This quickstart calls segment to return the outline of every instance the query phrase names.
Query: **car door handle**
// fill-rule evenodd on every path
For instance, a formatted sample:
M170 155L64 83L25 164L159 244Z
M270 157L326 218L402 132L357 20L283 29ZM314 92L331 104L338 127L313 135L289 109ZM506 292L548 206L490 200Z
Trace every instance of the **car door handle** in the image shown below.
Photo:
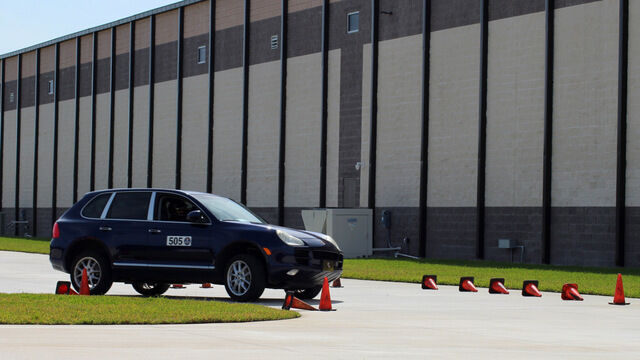
M99 227L99 230L102 231L111 231L112 229L111 227L103 226Z
M150 233L157 234L161 233L161 230L157 229L149 229L148 232Z

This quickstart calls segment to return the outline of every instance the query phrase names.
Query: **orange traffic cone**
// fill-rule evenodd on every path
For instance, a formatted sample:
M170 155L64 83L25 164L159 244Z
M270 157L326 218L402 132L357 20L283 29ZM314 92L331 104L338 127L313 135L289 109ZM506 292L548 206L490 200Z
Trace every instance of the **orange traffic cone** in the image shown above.
M171 287L173 289L185 289L186 287L182 284L172 284Z
M336 278L338 279L334 280L331 287L336 288L342 288L341 282L340 278Z
M505 288L504 284L505 280L504 278L492 278L490 280L489 293L494 294L509 294L509 291Z
M86 267L84 270L83 268L81 283L80 291L80 295L90 295L90 291L88 283L88 279Z
M212 287L211 283L203 283L201 286L201 288L212 288Z
M295 297L293 291L287 291L285 299L281 309L285 310L289 310L292 308L294 308L306 310L317 311L317 309L305 302Z
M437 276L435 275L424 275L422 281L422 289L425 289L438 290L437 283Z
M623 287L622 277L620 273L619 272L617 279L615 293L613 302L608 304L617 305L628 305L630 304L625 302L625 297Z
M561 296L562 300L573 300L582 301L584 300L579 293L577 284L564 284L562 290Z
M459 291L462 292L478 292L478 291L473 282L474 282L474 277L461 277L460 280L459 287Z
M329 286L327 277L325 277L324 280L319 307L319 310L324 311L330 311L332 310L330 294L329 290Z
M522 296L526 296L541 297L542 295L538 289L538 281L536 280L525 280L523 283Z

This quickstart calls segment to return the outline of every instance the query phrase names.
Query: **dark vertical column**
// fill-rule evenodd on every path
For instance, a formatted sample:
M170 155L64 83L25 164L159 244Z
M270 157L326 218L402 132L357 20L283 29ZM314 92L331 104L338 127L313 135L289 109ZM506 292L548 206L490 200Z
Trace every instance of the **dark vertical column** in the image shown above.
M114 140L115 116L114 111L115 89L115 53L116 35L115 26L111 28L110 60L110 68L109 72L110 80L110 97L109 120L109 137L108 170L108 188L113 188L113 174Z
M54 75L53 114L53 144L52 149L53 153L52 168L52 214L51 223L53 224L57 219L57 195L58 151L58 139L59 117L59 95L58 97L59 89L59 57L60 47L59 43L55 43ZM92 137L92 142L94 142L94 137Z
M214 103L214 89L215 69L214 65L215 41L215 0L210 0L209 5L209 36L208 49L209 53L208 64L208 129L207 152L207 180L206 191L210 193L212 192L213 160L213 149Z
M419 257L426 257L427 230L426 232L427 220L428 163L429 129L429 88L430 66L430 20L431 0L423 0L422 5L423 9L422 14L422 76L422 106L421 110L422 114L421 154L420 177L419 214Z
M476 219L476 255L478 259L484 259L484 245L485 241L484 237L485 219L485 186L486 164L486 125L487 119L486 115L487 107L487 71L488 49L488 0L481 0L481 45L480 68L479 105L479 122L478 145L477 194Z
M322 80L321 127L321 141L320 164L320 176L319 207L326 207L327 175L327 139L328 117L328 103L327 99L328 95L328 34L329 0L323 0L322 11L321 49L321 54L322 58L321 63Z
M280 83L280 129L279 152L278 181L278 194L277 198L278 224L283 226L284 220L284 200L285 178L286 122L286 102L287 90L286 86L287 72L287 38L288 0L281 0L281 9L280 48L280 55L281 59L280 66L281 70Z
M33 169L32 192L32 236L38 236L37 231L37 202L38 186L37 188L38 180L38 153L39 131L39 95L40 75L39 77L40 69L40 55L41 49L37 48L35 54L36 57L35 62L35 75L34 98L34 136Z
M176 85L177 92L176 97L177 101L176 106L176 158L175 186L177 190L181 188L181 169L182 161L181 163L182 151L182 104L183 82L182 62L183 52L183 36L184 32L183 21L184 18L183 7L180 7L178 11L178 29L177 52L176 66L177 70L177 87Z
M22 55L19 53L17 61L17 69L16 92L16 141L16 158L15 156L16 164L15 170L14 209L14 220L21 220L19 217L19 196L20 162L20 145L21 111L21 71ZM14 226L14 235L18 236L18 226Z
M369 166L368 193L368 208L375 210L376 176L376 159L377 137L377 103L378 81L378 6L379 0L371 0L371 94L370 101L371 105L370 122Z
M543 155L543 187L542 210L542 230L543 254L542 263L550 264L551 244L551 191L552 169L552 141L553 119L553 88L554 66L554 18L555 0L545 0L545 18L546 22L545 45L545 89L544 112L544 132Z
M241 172L241 203L246 205L247 199L247 164L248 142L248 120L249 70L249 37L250 15L250 0L244 0L244 15L243 38L243 73L242 124L242 149Z
M618 79L617 151L616 192L616 266L624 266L625 262L625 232L626 198L626 172L627 130L627 92L628 70L628 24L629 0L620 0L619 7L619 48Z
M134 69L135 53L135 21L130 21L129 44L129 51L128 68L129 72L128 77L128 144L127 158L128 160L127 169L127 187L132 187L132 169L133 157L132 159L133 151L133 124L134 102L134 79L135 73Z
M75 73L74 103L74 135L73 180L73 193L72 197L73 203L76 203L78 198L78 165L79 143L79 102L80 74L81 60L80 54L81 52L80 37L76 37L76 44Z
M149 62L148 70L149 84L149 114L148 121L149 125L148 134L148 152L147 175L147 186L148 188L152 187L153 165L153 140L154 118L154 64L155 42L155 15L151 15L150 18Z
M92 38L92 50L91 93L91 144L90 157L91 161L90 168L90 189L92 192L95 188L95 158L96 136L96 88L97 82L96 78L97 66L97 33L94 31Z
M5 133L4 128L4 98L5 76L5 64L6 60L1 60L0 65L0 212L2 209L4 204L3 203L4 192L3 191L3 176L4 168L3 157L4 141L3 141ZM4 233L4 229L0 228L0 233Z

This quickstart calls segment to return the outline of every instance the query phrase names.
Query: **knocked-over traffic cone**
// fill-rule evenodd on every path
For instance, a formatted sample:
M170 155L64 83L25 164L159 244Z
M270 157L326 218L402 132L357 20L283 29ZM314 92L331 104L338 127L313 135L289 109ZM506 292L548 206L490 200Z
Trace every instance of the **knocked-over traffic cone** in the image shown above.
M568 283L563 285L561 296L562 300L573 300L582 301L585 299L583 299L578 291L578 285L573 283L571 284Z
M89 288L87 272L86 267L84 270L83 268L81 283L79 295L90 295L90 288Z
M211 283L203 283L201 286L201 288L212 288L212 287Z
M334 280L331 286L331 287L336 288L342 288L341 281L341 279L340 278L336 278L338 279Z
M504 278L492 278L490 280L489 293L494 294L509 294L509 291L505 288L504 284L505 280Z
M628 305L630 304L625 302L625 297L623 287L622 277L620 273L619 272L617 279L615 293L613 302L608 304L617 305Z
M459 291L462 292L478 292L478 291L473 282L474 282L474 277L461 277L460 280L459 287Z
M281 309L285 310L289 310L292 308L294 308L306 310L317 311L317 309L305 302L295 297L293 291L287 291L285 299Z
M171 287L173 289L182 289L187 288L182 284L172 284Z
M538 289L538 281L536 280L525 280L523 283L522 296L526 296L541 297L542 295Z
M332 309L330 294L328 280L325 276L322 289L320 302L319 306L319 310L324 311L331 311Z
M424 275L422 281L422 289L438 290L437 283L437 276L435 275Z
M55 295L56 294L64 294L68 295L70 294L71 284L70 282L64 281L58 281L56 285Z

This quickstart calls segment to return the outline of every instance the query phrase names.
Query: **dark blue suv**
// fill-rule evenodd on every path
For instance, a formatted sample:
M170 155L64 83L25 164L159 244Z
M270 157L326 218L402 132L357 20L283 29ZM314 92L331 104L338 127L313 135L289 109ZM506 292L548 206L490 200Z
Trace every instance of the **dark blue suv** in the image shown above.
M300 298L313 298L320 292L324 276L331 282L342 274L343 255L333 239L323 234L270 225L246 208L230 199L206 193L163 189L113 189L88 193L54 223L49 260L55 269L69 273L73 286L78 290L81 280L83 269L87 270L91 294L105 294L114 282L131 283L136 291L146 296L162 295L172 283L206 283L223 284L231 298L238 301L250 301L259 298L266 287L297 291Z

